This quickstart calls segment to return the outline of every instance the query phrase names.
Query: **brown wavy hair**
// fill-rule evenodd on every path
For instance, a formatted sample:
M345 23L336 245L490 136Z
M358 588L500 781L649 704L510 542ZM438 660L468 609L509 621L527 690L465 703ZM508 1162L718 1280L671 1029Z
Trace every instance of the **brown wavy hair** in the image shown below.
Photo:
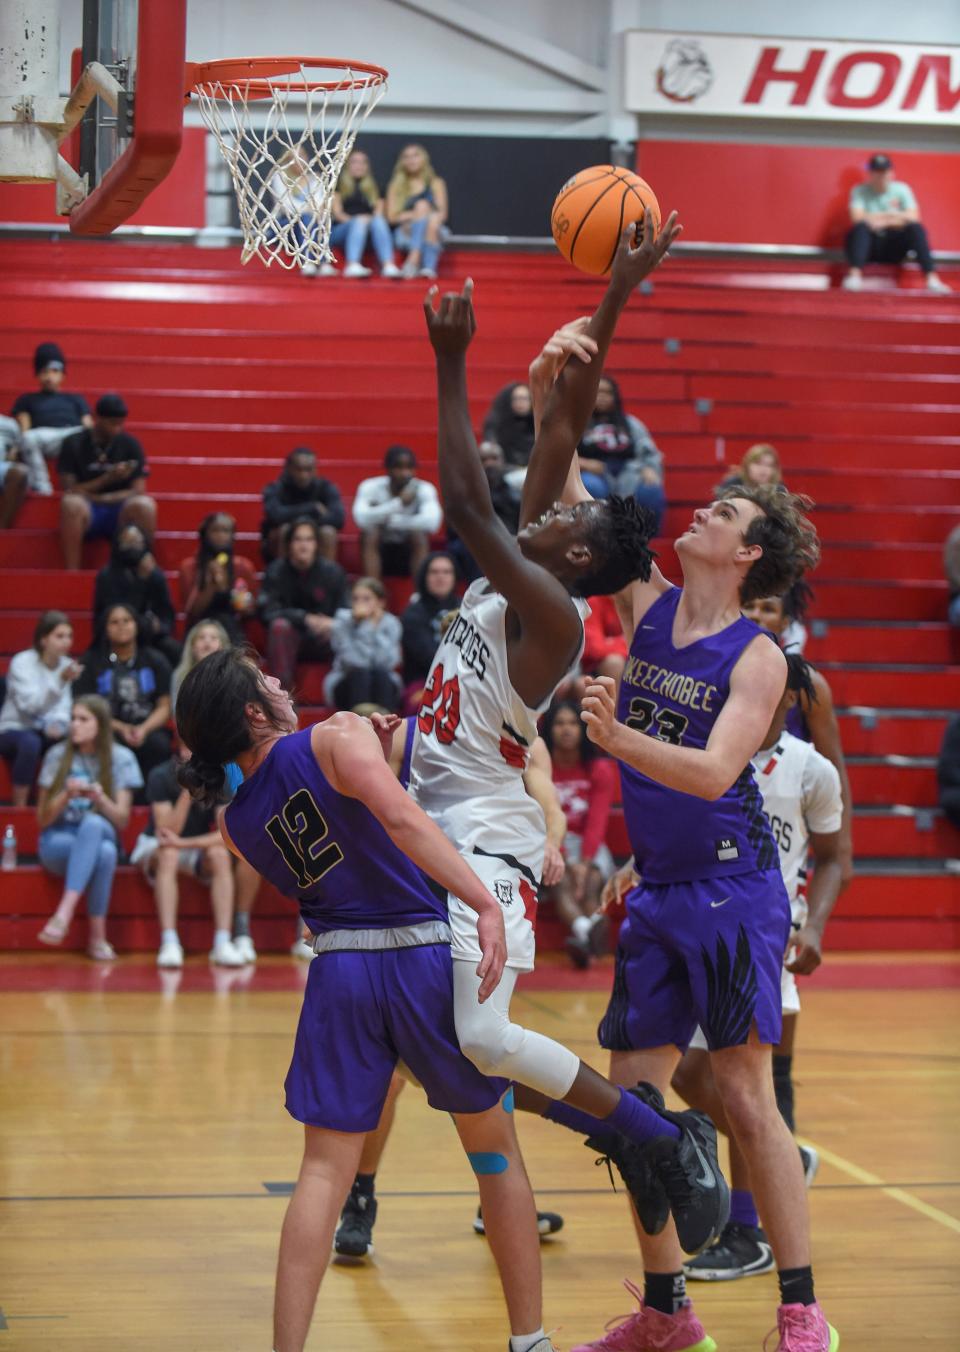
M80 695L73 700L73 706L80 705L94 715L98 725L96 748L98 763L97 780L109 798L113 799L113 746L112 713L107 701L99 695ZM71 770L76 750L68 734L64 752L49 791L51 798L62 790Z
M779 485L732 485L718 493L720 500L739 498L752 502L760 508L761 514L753 519L744 534L745 544L762 546L762 554L749 568L741 585L740 598L742 603L769 596L782 596L820 561L820 545L815 527L805 514L814 506L812 500L804 495L787 492Z

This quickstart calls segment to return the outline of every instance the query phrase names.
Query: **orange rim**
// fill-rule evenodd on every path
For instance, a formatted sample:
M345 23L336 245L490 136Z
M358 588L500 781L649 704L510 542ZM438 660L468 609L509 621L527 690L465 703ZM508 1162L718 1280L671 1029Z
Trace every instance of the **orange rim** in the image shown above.
M353 88L373 88L385 82L389 74L384 68L370 63L335 58L295 56L223 59L199 63L187 63L185 70L185 96L189 97L199 86L219 85L225 89L232 86L242 91L247 98L269 97L274 92L274 81L286 76L300 77L283 85L288 90L308 91L317 90L335 91ZM303 68L350 72L346 77L313 80L302 77Z

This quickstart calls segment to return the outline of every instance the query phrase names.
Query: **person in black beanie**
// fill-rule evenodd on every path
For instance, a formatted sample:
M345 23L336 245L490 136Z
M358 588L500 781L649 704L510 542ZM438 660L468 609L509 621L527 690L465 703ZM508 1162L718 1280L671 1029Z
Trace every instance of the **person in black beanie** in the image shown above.
M110 562L98 572L95 585L93 608L94 628L100 631L105 613L114 603L125 603L138 613L141 621L140 633L143 643L161 652L174 667L179 661L181 646L173 637L175 613L165 575L157 562L141 529L131 521L120 528L112 543Z
M54 342L45 342L38 345L34 354L34 368L40 389L19 395L11 410L11 420L4 419L0 434L7 442L13 441L15 453L26 467L29 489L43 496L50 496L53 490L46 460L56 457L65 439L69 436L93 425L88 404L82 395L67 392L62 389L66 368L66 358L61 348Z
M293 682L295 665L298 660L329 661L331 657L330 638L335 612L347 604L346 575L341 567L320 555L320 527L313 518L296 519L288 528L284 556L269 565L263 577L259 601L260 616L267 629L267 669L287 689Z
M345 514L340 492L333 483L317 474L315 453L307 447L297 447L286 458L281 476L263 489L264 517L261 526L261 548L264 561L268 563L282 552L283 529L296 519L313 519L319 528L320 557L331 560L336 558L337 533L344 526Z

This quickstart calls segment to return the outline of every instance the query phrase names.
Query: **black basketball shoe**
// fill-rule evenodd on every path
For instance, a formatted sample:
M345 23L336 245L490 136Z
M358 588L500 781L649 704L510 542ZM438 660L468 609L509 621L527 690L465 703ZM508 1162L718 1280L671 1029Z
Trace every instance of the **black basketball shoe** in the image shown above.
M665 1108L663 1096L654 1086L643 1082L630 1091L681 1131L679 1142L670 1137L657 1137L643 1147L647 1161L666 1193L677 1230L680 1246L688 1253L695 1254L718 1238L727 1222L730 1208L729 1189L718 1163L716 1130L709 1116L695 1110L672 1112Z
M375 1197L362 1194L353 1187L344 1204L334 1242L335 1253L341 1257L362 1258L373 1252L372 1232L377 1213L377 1202Z
M729 1221L716 1241L682 1267L688 1279L707 1281L728 1281L769 1272L775 1268L775 1262L771 1248L762 1229Z
M601 1155L596 1165L606 1164L609 1170L615 1164L630 1195L643 1229L652 1236L663 1230L670 1213L670 1204L665 1189L646 1156L646 1147L636 1144L619 1134L612 1140L607 1137L587 1137L584 1144Z
M563 1228L564 1218L557 1213L538 1211L537 1216L538 1233L541 1240L558 1232ZM476 1215L473 1221L473 1227L475 1232L480 1235L486 1235L485 1225L482 1213L482 1208L478 1207Z

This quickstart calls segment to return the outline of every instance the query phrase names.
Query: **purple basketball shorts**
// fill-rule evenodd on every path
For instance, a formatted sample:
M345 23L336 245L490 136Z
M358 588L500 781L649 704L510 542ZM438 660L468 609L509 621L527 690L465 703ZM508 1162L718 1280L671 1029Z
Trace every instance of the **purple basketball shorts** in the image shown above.
M776 1045L781 1038L782 1014L780 975L790 931L790 905L779 868L694 882L640 885L626 896L626 918L620 933L611 999L598 1031L601 1046L611 1050L638 1050L673 1044L685 1050L698 1023L711 1050L744 1044L754 1025L762 1042Z
M287 1112L304 1124L342 1132L365 1132L376 1128L395 1064L401 1059L421 1084L432 1107L452 1113L479 1113L494 1106L508 1087L508 1081L483 1076L461 1053L454 1027L452 963L448 944L375 951L333 951L320 954L311 961L290 1069L285 1082Z

